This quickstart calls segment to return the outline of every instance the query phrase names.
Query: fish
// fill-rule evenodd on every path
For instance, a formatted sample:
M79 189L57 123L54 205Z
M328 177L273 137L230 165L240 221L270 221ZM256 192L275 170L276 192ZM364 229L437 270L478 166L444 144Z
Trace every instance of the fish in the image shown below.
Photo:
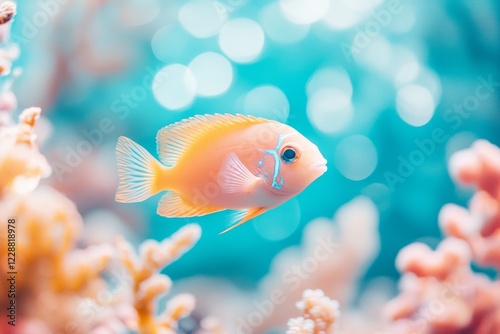
M327 171L327 161L320 152L317 146L292 127L280 122L259 117L236 114L208 114L194 116L164 127L158 131L156 138L158 161L147 150L127 137L119 136L116 148L116 157L119 180L115 201L125 203L141 202L161 192L165 192L158 203L157 214L166 217L196 217L226 210L234 210L229 220L230 226L219 234L225 233L285 202L300 193L315 180Z

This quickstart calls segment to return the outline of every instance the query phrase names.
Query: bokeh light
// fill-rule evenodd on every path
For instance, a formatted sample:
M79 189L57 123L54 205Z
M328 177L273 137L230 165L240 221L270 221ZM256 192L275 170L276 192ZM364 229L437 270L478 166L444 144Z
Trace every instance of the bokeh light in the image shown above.
M191 61L188 67L196 81L196 93L201 96L217 96L227 91L231 85L233 78L233 71L231 63L224 57L217 53L211 52L207 52L199 55Z
M299 24L310 24L316 22L322 18L326 13L329 6L329 0L280 0L280 5L284 16L292 22Z
M239 63L249 63L257 59L263 50L265 38L264 33L260 25L256 22L252 20L243 18L239 18L227 22L221 29L219 37L219 45L223 52L232 60Z
M306 85L306 92L309 97L318 91L325 88L334 88L342 91L351 98L353 89L350 77L346 70L340 67L332 68L334 67L325 67L318 70L311 76Z
M350 124L353 118L353 113L354 113L350 95L348 91L335 88L323 88L311 95L307 104L307 115L312 125L322 132L329 134L336 134L346 129Z
M403 11L399 14L394 16L391 23L390 27L392 31L396 33L401 34L405 33L409 31L414 27L416 20L416 16L415 11L411 3L405 3Z
M398 71L394 80L397 87L401 87L402 85L407 84L415 80L419 74L421 69L421 65L416 61L409 61L400 67Z
M156 58L162 62L166 63L179 62L184 62L184 55L190 48L190 44L188 38L192 38L188 32L178 25L167 24L167 25L160 27L153 36L151 42L151 48ZM173 45L177 46L174 48L170 47Z
M196 80L190 69L183 65L179 64L172 64L161 69L156 75L153 82L153 92L156 99L163 107L172 110L181 110L189 106L193 102L196 91Z
M280 206L258 217L253 220L254 227L258 234L265 239L275 241L281 240L285 239L295 232L299 225L301 214L300 206L297 199L293 198Z
M429 91L433 98L436 103L441 99L442 89L440 80L437 74L431 69L426 67L422 67L419 72L417 77L414 81L414 83L420 85L424 87Z
M306 36L310 30L308 25L303 25L295 24L284 17L282 12L278 3L274 2L265 6L260 13L260 20L266 34L275 42L286 44L298 42Z
M364 135L353 135L342 140L335 148L335 165L341 174L348 179L355 181L359 181L365 179L371 175L377 166L378 160L378 156L376 148L372 141Z
M377 206L382 212L391 208L392 202L391 194L392 192L386 184L381 183L373 183L369 185L363 189L362 193L370 198Z
M338 0L330 0L330 5L323 19L328 26L335 30L340 30L347 29L356 25L368 14L375 1L360 1Z
M183 5L179 11L178 17L181 24L189 33L198 38L205 38L217 35L225 21L226 17L216 4L216 1L204 0L192 0Z
M435 108L436 106L432 95L428 89L422 86L412 84L405 86L398 91L396 99L396 106L399 116L407 123L414 126L422 126L428 123L434 115Z
M359 44L353 43L352 48L353 58L360 64L371 70L381 72L390 73L389 69L394 67L395 63L392 61L393 53L391 44L385 37L379 36L373 39L369 38L364 42L359 42ZM354 41L362 38L359 32L355 35Z
M287 97L279 88L271 85L263 85L255 88L248 93L244 98L244 111L246 115L251 115L284 122L288 119L290 107Z
M478 138L474 133L463 131L465 132L460 132L451 137L447 142L445 148L447 161L455 152L457 152L461 150L468 149Z

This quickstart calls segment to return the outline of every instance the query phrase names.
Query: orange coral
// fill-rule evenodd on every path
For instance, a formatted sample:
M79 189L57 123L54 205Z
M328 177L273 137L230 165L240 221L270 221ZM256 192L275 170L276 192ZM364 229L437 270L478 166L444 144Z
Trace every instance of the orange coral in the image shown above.
M121 238L118 242L117 247L119 251L121 260L131 275L133 283L133 304L137 312L137 320L136 329L141 333L153 334L160 333L173 333L180 318L190 314L194 307L194 297L187 294L178 296L171 300L166 309L159 317L155 318L155 308L154 301L158 296L167 292L171 286L171 280L166 276L157 274L158 271L173 261L193 245L200 238L201 230L198 225L192 224L184 227L171 238L160 243L153 240L146 241L142 244L139 258L135 255L130 245Z
M0 92L0 234L3 238L8 224L15 224L8 233L9 247L0 247L0 271L3 278L9 273L16 296L0 295L0 308L4 310L15 301L16 309L15 327L0 321L0 332L25 334L76 333L109 334L138 330L141 334L175 333L179 319L188 315L194 307L195 301L193 296L185 294L176 296L168 303L164 312L156 317L155 299L170 288L171 282L167 276L158 274L161 269L184 253L196 243L201 233L199 226L190 224L163 242L147 241L141 247L139 258L134 255L130 244L123 240L114 245L104 243L82 248L79 244L83 228L83 221L75 205L61 193L47 186L38 186L40 179L49 175L51 170L44 156L39 152L34 129L41 112L41 108L28 108L19 115L19 123L13 124L12 113L18 103L10 90ZM3 48L0 52L0 75L10 74L10 67L17 54ZM15 6L10 1L0 4L0 18L9 19L15 14ZM0 23L0 38L6 38L10 24ZM113 286L105 274L119 277L119 287ZM15 255L15 263L8 263L11 253ZM0 244L5 245L5 239Z
M40 179L51 174L51 170L44 156L40 154L34 141L35 137L33 131L33 127L40 114L40 108L29 108L21 113L19 126L5 126L0 128L0 174L2 177L0 180L0 197L4 196L6 192L26 193L32 190L37 186Z
M63 195L52 188L41 186L32 191L25 189L19 194L11 187L3 186L4 197L0 204L0 231L6 231L9 219L16 219L16 228L18 261L15 268L21 274L16 277L18 307L18 333L45 333L78 331L84 333L119 333L128 328L144 334L175 333L179 319L186 316L193 310L195 301L193 296L186 294L175 297L168 303L164 312L156 317L155 303L158 296L170 290L171 282L167 276L158 274L160 270L188 250L199 239L201 231L198 225L187 225L171 237L160 242L149 240L141 245L139 258L135 255L131 245L121 238L115 247L108 244L94 245L87 248L77 248L78 241L82 233L83 223L75 205ZM20 124L8 126L7 131L0 129L0 133L9 133L9 145L0 146L0 166L8 166L17 178L27 176L26 169L18 168L35 156L44 158L37 150L33 130L34 121L39 116L39 109L32 108L22 114ZM101 274L107 271L118 271L121 263L129 273L121 283L122 287L119 293L112 289ZM19 150L15 164L5 152L16 145L24 145L28 150ZM3 275L7 273L7 248L1 247L0 254ZM0 306L6 308L10 302L3 294L0 298Z

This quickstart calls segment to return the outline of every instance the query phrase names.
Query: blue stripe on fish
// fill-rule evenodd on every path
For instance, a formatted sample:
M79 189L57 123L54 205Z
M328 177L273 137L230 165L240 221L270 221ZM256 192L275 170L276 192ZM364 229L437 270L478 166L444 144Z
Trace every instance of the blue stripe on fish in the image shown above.
M276 147L272 150L265 150L264 152L271 155L275 160L274 171L273 180L271 186L272 187L278 190L281 190L284 184L284 178L282 177L280 178L280 182L277 181L281 171L281 162L278 151L282 145L284 139L289 136L294 134L296 133L291 133L293 134L281 135L279 136L278 141ZM259 166L261 165L259 161Z

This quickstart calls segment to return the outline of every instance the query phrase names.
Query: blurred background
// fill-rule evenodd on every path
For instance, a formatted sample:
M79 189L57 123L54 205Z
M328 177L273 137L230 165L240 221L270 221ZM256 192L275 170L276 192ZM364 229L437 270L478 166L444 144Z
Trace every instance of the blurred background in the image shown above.
M147 238L162 240L190 221L199 223L204 231L200 242L181 260L165 270L174 280L198 275L221 277L244 289L254 288L269 269L275 254L286 248L300 243L305 226L317 217L331 218L339 207L361 194L371 199L379 211L380 252L362 280L381 276L397 279L394 260L399 249L416 240L435 246L441 236L436 222L440 207L449 202L465 205L472 192L454 186L447 171L447 160L453 152L467 147L479 137L500 145L500 67L500 2L492 0L421 2L406 0L284 0L278 1L210 0L169 1L151 0L49 0L20 2L11 38L22 48L18 64L26 73L13 83L22 108L34 105L43 107L42 151L54 168L50 183L70 197L77 205L86 223L84 245L112 240L120 233L137 244ZM154 153L156 132L167 125L190 116L208 113L239 113L275 119L293 126L317 145L328 160L329 171L291 201L226 234L218 235L226 226L220 215L189 219L168 219L155 214L160 195L138 204L121 204L114 201L117 179L114 151L118 136L127 136Z

